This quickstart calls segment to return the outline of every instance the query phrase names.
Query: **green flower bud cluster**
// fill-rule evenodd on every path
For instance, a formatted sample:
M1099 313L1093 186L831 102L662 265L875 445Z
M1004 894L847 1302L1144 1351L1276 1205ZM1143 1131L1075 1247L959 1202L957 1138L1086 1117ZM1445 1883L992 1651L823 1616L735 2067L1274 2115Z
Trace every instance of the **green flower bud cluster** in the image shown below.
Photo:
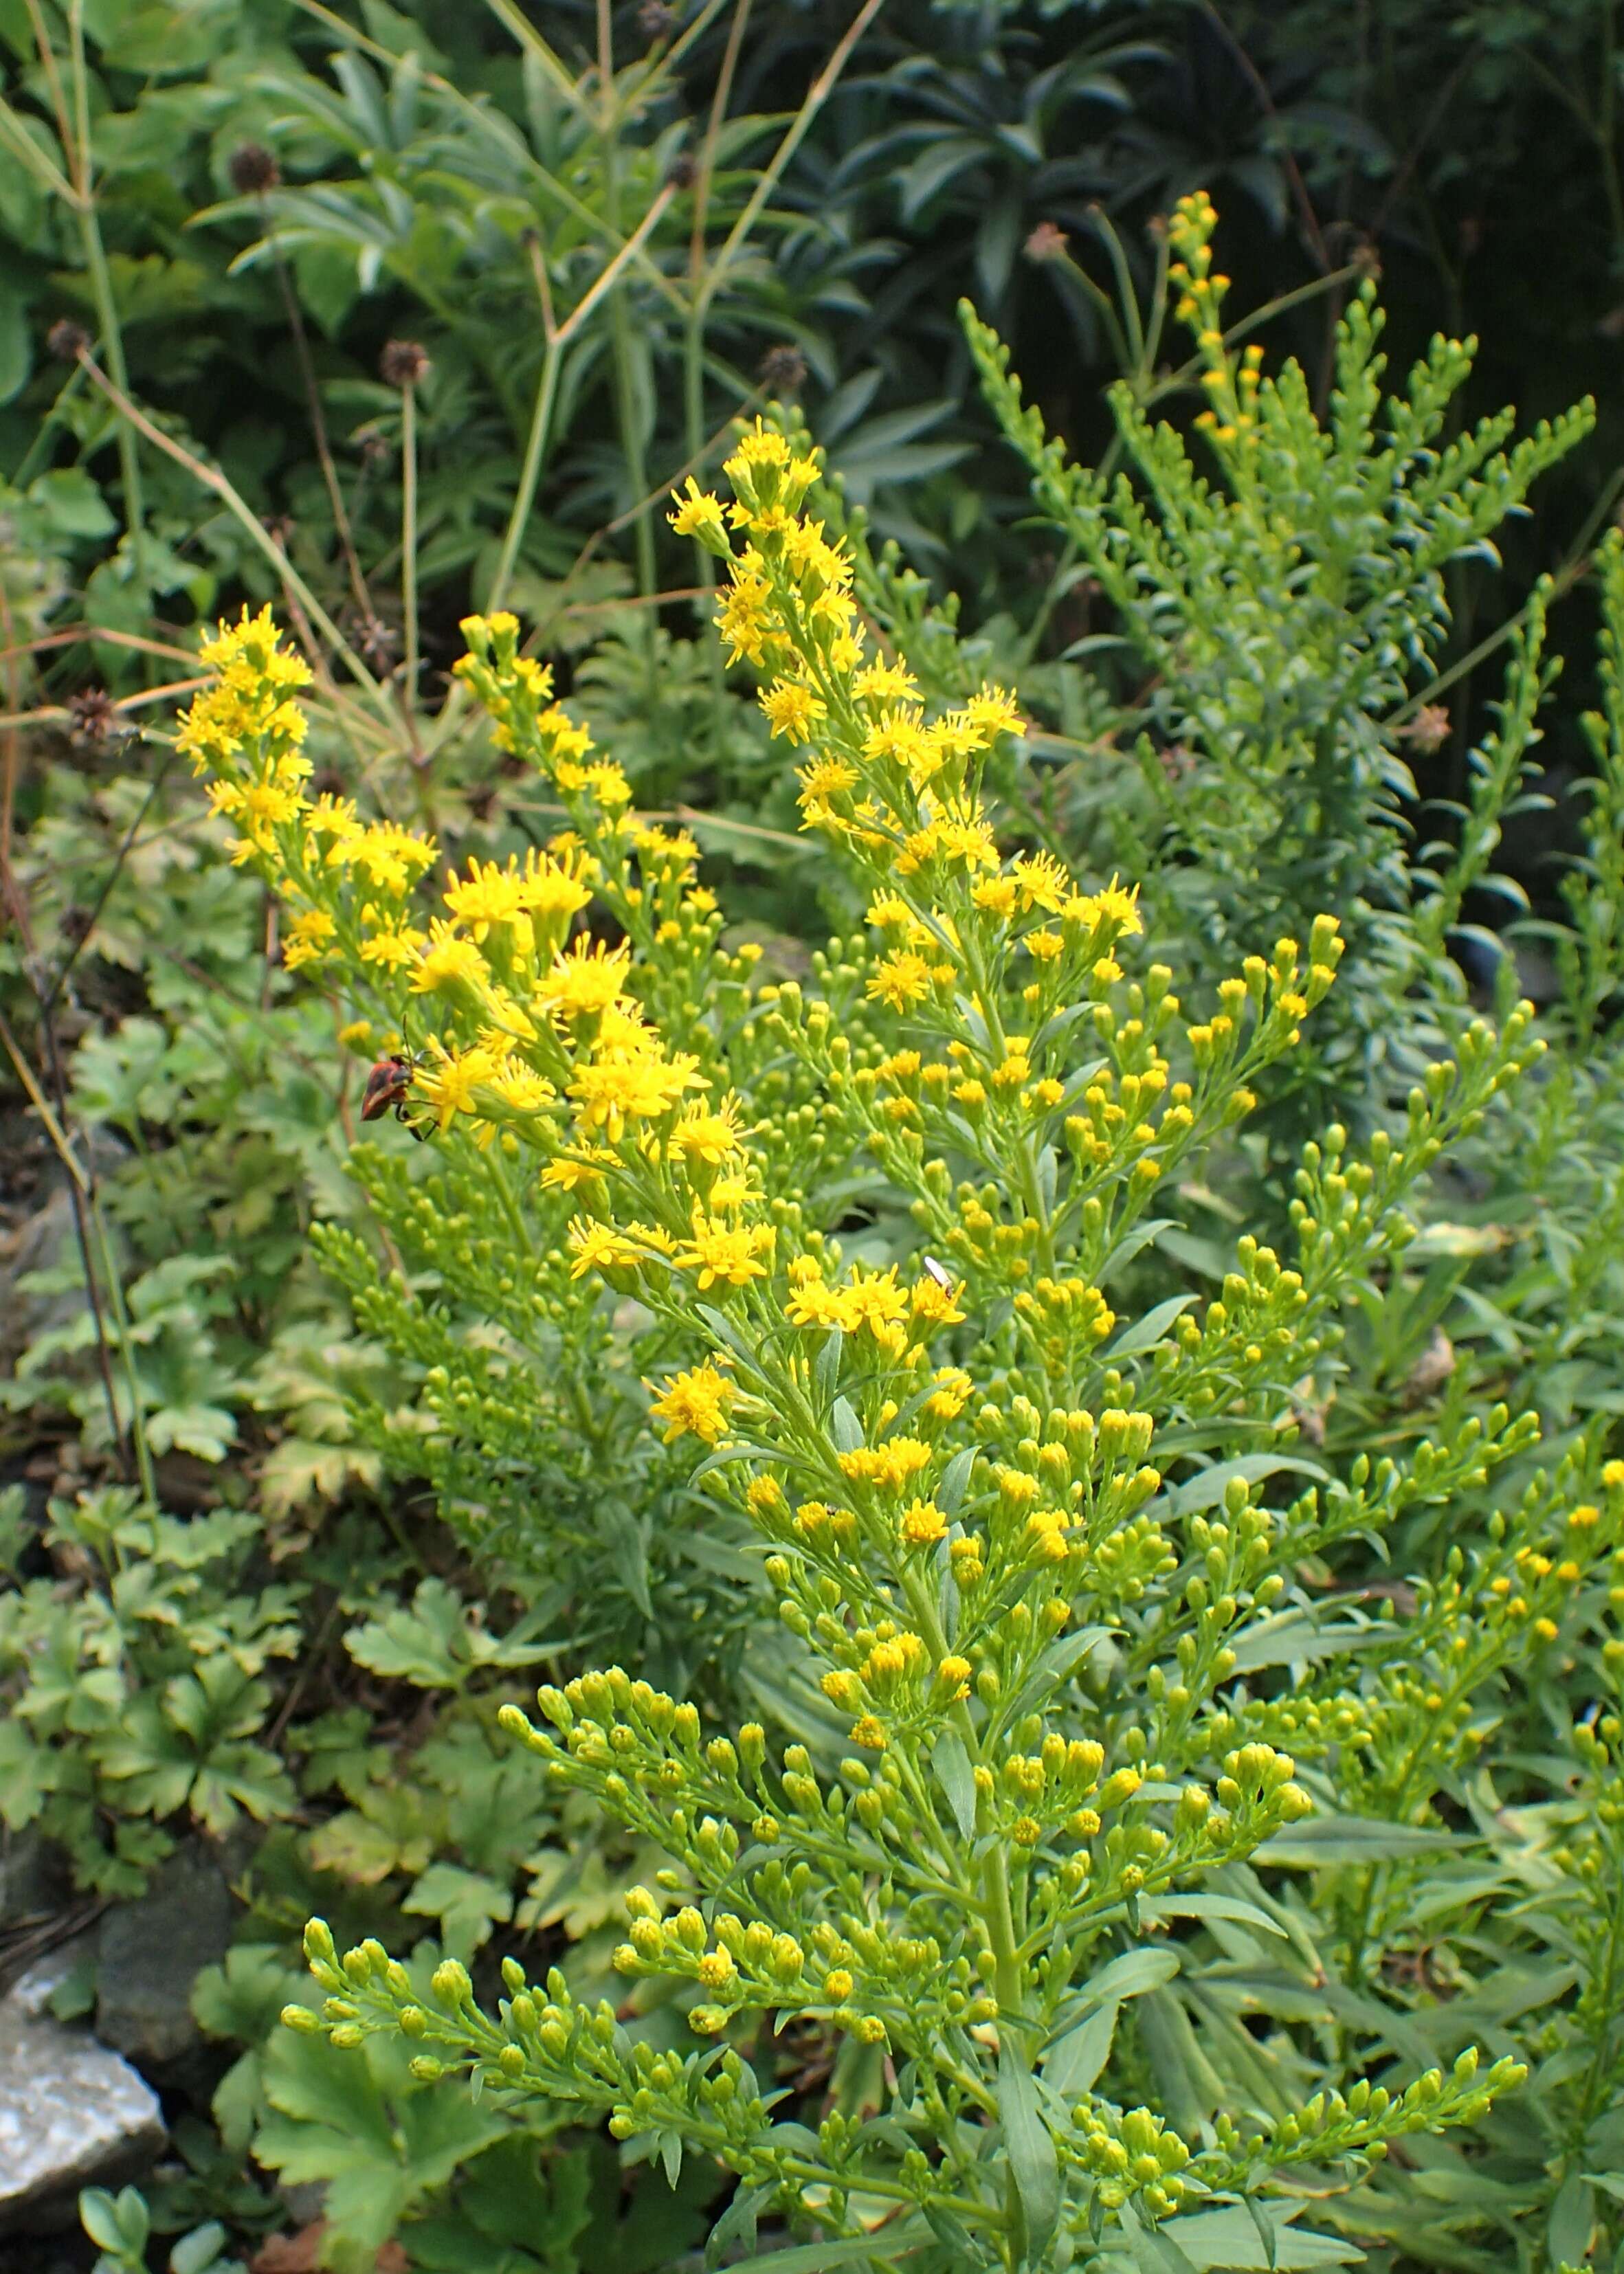
M1185 2196L1185 2183L1180 2175L1191 2161L1189 2148L1178 2134L1147 2107L1131 2108L1115 2121L1109 2120L1096 2104L1086 2103L1075 2109L1072 2120L1080 2138L1082 2168L1092 2177L1094 2202L1104 2211L1116 2212L1132 2198L1139 2198L1155 2221L1173 2217Z
M1231 2120L1222 2113L1215 2121L1216 2147L1193 2160L1190 2174L1214 2191L1251 2188L1267 2171L1355 2156L1380 2162L1391 2141L1409 2134L1480 2120L1496 2097L1516 2088L1528 2073L1512 2056L1502 2057L1480 2074L1477 2052L1469 2046L1447 2073L1431 2068L1397 2094L1361 2078L1347 2090L1316 2093L1301 2111L1285 2116L1270 2129L1242 2135Z
M1440 1447L1424 1438L1414 1448L1403 1467L1387 1456L1372 1464L1367 1453L1357 1455L1347 1476L1309 1489L1295 1502L1285 1521L1285 1550L1306 1556L1364 1531L1386 1532L1413 1508L1447 1505L1465 1493L1485 1485L1493 1473L1537 1444L1540 1434L1538 1416L1527 1412L1513 1417L1505 1404L1496 1404L1485 1417L1468 1416L1449 1444Z

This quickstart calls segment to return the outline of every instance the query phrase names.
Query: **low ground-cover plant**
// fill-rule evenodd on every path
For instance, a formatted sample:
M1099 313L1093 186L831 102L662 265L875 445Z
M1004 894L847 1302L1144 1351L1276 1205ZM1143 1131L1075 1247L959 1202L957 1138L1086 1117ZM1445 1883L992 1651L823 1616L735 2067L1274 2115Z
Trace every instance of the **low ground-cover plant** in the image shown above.
M688 842L636 821L619 769L593 753L504 618L470 621L464 675L508 749L544 770L572 823L545 851L451 875L431 916L413 889L436 857L425 838L307 793L298 666L261 618L222 632L184 737L287 910L295 957L372 1006L380 1088L486 1199L472 1227L502 1300L613 1337L650 1384L650 1419L688 1469L696 1543L758 1541L783 1629L823 1698L787 1748L753 1721L705 1742L695 1710L620 1668L542 1691L543 1722L504 1717L556 1774L673 1859L631 1901L624 1971L691 1998L692 2052L504 1967L508 1998L490 2018L458 1962L425 1973L312 1927L309 1949L327 2006L288 2017L349 2047L398 2030L425 2080L462 2068L485 2090L593 2110L674 2173L690 2148L740 2173L730 2234L777 2210L822 2233L821 2254L958 2265L1334 2263L1297 2223L1306 2207L1361 2240L1403 2228L1416 2157L1521 2079L1516 2037L1488 1982L1503 1878L1440 1868L1464 1855L1506 1685L1567 1663L1603 1718L1550 1733L1606 1798L1618 1649L1598 1651L1624 1508L1624 1472L1591 1434L1422 1574L1327 1610L1304 1573L1365 1575L1370 1539L1490 1485L1536 1433L1500 1407L1407 1457L1328 1473L1297 1437L1301 1388L1336 1367L1340 1306L1403 1252L1419 1180L1532 1062L1528 1011L1470 1027L1362 1153L1332 1126L1301 1154L1286 1259L1248 1236L1206 1307L1157 1276L1153 1215L1218 1154L1333 984L1341 940L1329 918L1250 959L1189 1014L1163 965L1129 974L1139 911L1120 884L1087 892L1053 855L1002 854L984 782L1016 711L995 689L927 718L908 674L867 643L843 556L800 511L816 466L759 427L730 460L733 507L691 489L673 518L726 563L723 636L757 671L774 730L802 749L802 810L862 888L868 929L819 959L814 987L760 983L724 949ZM1549 2091L1579 2163L1557 2173L1552 2250L1609 2215L1578 2171L1617 2104L1607 1934L1562 1925L1571 1953ZM1387 1964L1422 1909L1478 1938L1477 2030L1402 1993ZM835 2106L820 2126L775 2119L769 2015L809 2025L835 2060ZM438 1423L502 1396L450 1367L428 1390ZM1611 1803L1579 1830L1582 1873L1605 1878ZM620 936L572 930L592 907Z

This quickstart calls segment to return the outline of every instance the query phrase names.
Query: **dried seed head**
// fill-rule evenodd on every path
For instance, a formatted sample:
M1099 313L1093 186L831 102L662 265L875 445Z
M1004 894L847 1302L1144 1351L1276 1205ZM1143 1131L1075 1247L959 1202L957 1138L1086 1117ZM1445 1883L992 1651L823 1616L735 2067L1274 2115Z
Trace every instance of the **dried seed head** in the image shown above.
M91 347L90 336L80 325L70 319L62 319L52 325L47 335L47 345L51 355L64 361L74 362Z
M692 187L697 177L697 163L693 155L686 152L679 152L666 169L665 181L677 191L685 191Z
M380 358L380 374L387 384L403 389L419 385L431 367L431 360L425 350L417 342L395 338L386 344Z
M227 170L233 186L240 195L261 195L278 186L282 178L279 162L273 152L258 143L249 142L237 147L229 156Z
M1395 737L1410 743L1424 754L1431 755L1448 741L1452 729L1450 714L1447 705L1430 704L1421 705L1412 719L1395 730Z
M669 36L675 29L679 20L678 11L666 4L666 0L644 0L637 13L638 28L649 42Z
M768 349L759 365L759 374L764 387L777 396L793 396L798 394L807 378L807 365L801 351L792 343L779 343Z
M77 692L69 698L68 706L74 740L81 744L103 745L111 738L117 723L117 714L112 698L103 688L90 688Z
M1024 250L1027 258L1036 264L1056 260L1065 254L1069 242L1066 233L1052 222L1045 221L1038 223L1026 238Z
M376 671L384 671L391 666L400 649L400 636L395 629L376 616L367 619L361 629L357 644L361 654L369 667Z

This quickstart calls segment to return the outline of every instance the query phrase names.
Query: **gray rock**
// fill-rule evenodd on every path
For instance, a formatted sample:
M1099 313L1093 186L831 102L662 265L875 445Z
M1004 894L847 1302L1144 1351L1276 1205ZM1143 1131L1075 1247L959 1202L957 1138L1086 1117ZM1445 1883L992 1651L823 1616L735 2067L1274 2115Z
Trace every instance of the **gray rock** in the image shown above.
M12 1927L27 1919L57 1914L64 1907L65 1879L56 1852L31 1828L16 1834L0 1827L0 1927Z
M144 2175L156 2160L166 2137L157 2097L134 2069L82 2028L59 2023L49 2014L49 1998L73 1963L73 1954L64 1948L29 1969L0 2003L0 2234L51 2233L76 2224L78 2191L89 2185L118 2186Z
M167 2083L175 2082L203 2042L189 2006L193 1980L200 1969L221 1961L230 1943L235 1906L225 1876L214 1863L184 1849L169 1860L153 1880L145 1896L105 1913L100 1929L96 2022L98 2036Z

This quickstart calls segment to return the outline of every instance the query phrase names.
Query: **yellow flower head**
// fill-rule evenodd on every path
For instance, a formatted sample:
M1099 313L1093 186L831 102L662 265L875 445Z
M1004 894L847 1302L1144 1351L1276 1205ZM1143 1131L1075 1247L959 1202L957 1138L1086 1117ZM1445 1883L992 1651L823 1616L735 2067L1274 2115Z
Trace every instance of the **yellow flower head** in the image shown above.
M884 1329L906 1318L908 1300L898 1283L897 1269L894 1265L881 1272L869 1272L856 1265L848 1286L838 1291L842 1299L844 1315L842 1323L853 1331L867 1329L879 1339Z
M995 686L983 688L965 704L963 716L967 727L985 744L1001 734L1024 736L1026 729L1013 698L1004 690Z
M713 494L700 490L693 476L688 476L685 492L673 492L673 510L667 516L670 524L679 536L694 538L719 556L730 551L722 502Z
M859 777L856 769L842 758L822 757L797 770L801 790L800 802L808 825L825 818L832 800L846 794L857 786Z
M773 738L782 735L794 742L805 742L811 727L826 715L826 704L811 689L798 680L779 679L760 695L761 707L770 721Z
M668 1058L652 1049L637 1053L596 1059L579 1067L568 1088L588 1128L604 1128L612 1140L618 1139L627 1121L653 1120L673 1110L686 1090L704 1086L695 1058L681 1053Z
M906 1011L924 1000L935 984L935 969L923 955L910 948L894 950L877 963L866 983L866 992L869 1000L881 1002L894 1011Z
M756 1278L765 1276L768 1266L763 1258L771 1256L777 1237L771 1224L737 1225L723 1224L696 1214L689 1239L677 1249L674 1259L678 1268L696 1272L699 1291L706 1291L716 1284L741 1288Z
M729 1410L738 1395L736 1386L710 1361L700 1367L677 1373L650 1407L650 1418L665 1425L662 1437L669 1444L683 1434L692 1434L714 1446L725 1433Z
M358 867L375 888L404 896L417 875L433 864L438 848L432 841L387 822L369 824L353 833L340 833L334 838L327 856L329 864L342 868Z
M577 1280L594 1271L601 1272L634 1268L643 1260L639 1248L613 1227L579 1218L568 1227L568 1240L572 1257L570 1276Z
M583 938L577 941L568 953L559 955L536 988L537 999L566 1019L598 1016L620 999L630 965L630 948L624 943L612 949L600 941L594 943Z
M310 683L312 674L302 659L282 647L269 603L251 617L245 605L236 625L218 621L214 637L204 642L199 653L206 668L223 674L235 665L246 664L252 673L280 686L295 688Z
M336 928L334 919L326 910L316 907L308 907L299 911L291 922L283 952L283 962L289 969L295 969L319 960L335 935Z
M360 956L364 962L394 970L406 969L413 967L425 936L419 930L403 926L387 926L366 937L361 945Z
M926 1399L923 1411L928 1419L939 1424L946 1424L956 1419L964 1410L974 1392L974 1383L968 1374L959 1368L944 1368L937 1372L932 1394Z
M1109 925L1115 936L1135 936L1144 929L1138 906L1138 886L1126 891L1114 876L1109 885L1095 896L1072 896L1061 909L1064 922L1080 929L1091 929L1097 924Z
M432 922L428 945L421 950L411 983L413 993L447 992L469 988L484 994L490 978L482 953L473 942L456 934L449 923L438 919Z
M908 1436L897 1436L874 1447L862 1446L837 1456L837 1465L848 1480L869 1483L883 1488L900 1490L916 1475L929 1466L932 1457L929 1448L921 1441Z
M946 1537L947 1519L934 1500L914 1499L904 1511L899 1520L898 1531L902 1545L910 1550L930 1547Z
M1047 852L1018 856L1011 864L1010 874L1016 886L1020 905L1024 910L1039 907L1056 914L1073 892L1072 880L1064 867Z
M933 1274L928 1273L918 1280L910 1291L909 1301L914 1319L921 1325L932 1329L961 1322L966 1315L958 1306L956 1294L951 1282L945 1287Z
M688 1107L680 1117L667 1141L669 1152L688 1163L697 1162L709 1168L718 1168L741 1150L738 1120L738 1100L730 1095L717 1111L698 1105Z
M855 674L852 682L852 691L858 699L879 705L900 703L916 703L920 697L917 681L904 666L882 660L866 666Z
M443 1052L438 1063L418 1070L413 1088L432 1111L442 1132L458 1113L475 1113L477 1091L496 1075L506 1062L482 1044L460 1053Z
M492 1078L490 1086L492 1111L499 1107L523 1118L541 1112L556 1102L556 1094L550 1082L522 1062L516 1059L508 1061Z
M460 878L454 873L447 881L443 897L446 907L459 922L467 926L476 942L483 942L492 926L512 923L524 909L523 881L515 862L511 857L505 870L493 862L481 864L477 859L470 861L467 877Z
M305 809L302 826L306 836L327 840L329 843L350 839L360 834L363 827L352 802L324 794Z

